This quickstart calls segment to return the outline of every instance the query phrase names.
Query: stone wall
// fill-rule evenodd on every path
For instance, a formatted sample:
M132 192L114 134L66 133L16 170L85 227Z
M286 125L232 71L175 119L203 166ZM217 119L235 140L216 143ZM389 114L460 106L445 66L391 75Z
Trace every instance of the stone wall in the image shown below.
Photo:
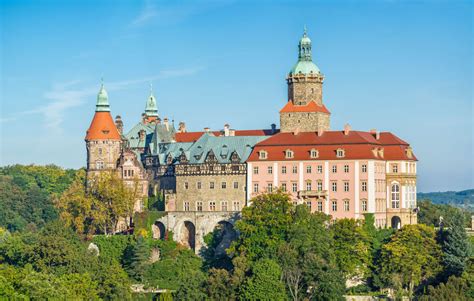
M102 170L111 170L116 169L118 160L120 156L121 152L121 141L109 140L97 140L93 141L86 141L87 157L87 171L88 175L96 174ZM102 168L98 168L98 162L103 162Z
M321 130L326 131L330 129L330 115L326 113L318 112L292 112L290 113L280 113L280 122L281 132L316 132Z
M294 104L299 105L305 105L311 101L315 101L318 105L322 106L322 86L323 80L322 76L303 76L297 75L295 76L291 76L287 78L288 86L288 99L293 101Z
M176 211L185 211L184 202L189 202L190 211L197 210L196 202L202 202L202 211L238 211L245 205L246 199L246 193L245 189L246 181L246 176L242 174L238 175L185 175L176 177L176 194L175 201ZM210 202L215 202L215 206L214 210L210 209ZM227 202L227 210L222 209L223 202ZM238 208L234 208L234 202L238 202ZM210 185L211 181L215 184L213 190ZM222 188L222 182L226 183L226 188ZM234 183L238 184L238 188L234 188ZM201 188L198 188L198 182L200 182Z

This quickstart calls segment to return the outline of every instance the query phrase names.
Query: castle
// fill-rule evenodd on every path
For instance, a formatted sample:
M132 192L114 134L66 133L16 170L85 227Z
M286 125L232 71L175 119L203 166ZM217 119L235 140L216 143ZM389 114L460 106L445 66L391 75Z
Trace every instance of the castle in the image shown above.
M204 244L202 237L219 225L232 235L234 222L239 218L240 212L256 194L278 188L289 193L295 204L306 204L312 212L323 212L335 218L364 218L364 213L374 213L376 227L388 227L399 228L403 225L417 223L416 194L416 178L417 160L409 144L389 132L367 131L354 131L348 124L341 130L330 130L330 113L324 104L323 89L323 75L312 59L311 41L305 30L298 46L298 61L287 75L288 97L280 112L280 130L274 125L267 129L249 130L234 130L227 123L222 130L212 131L208 128L200 132L187 132L185 123L180 123L177 130L171 121L159 116L155 97L152 91L146 102L145 110L140 121L125 134L120 116L112 119L107 93L103 85L98 93L95 114L86 135L88 177L104 171L116 172L125 183L139 183L140 198L136 202L134 209L138 213L144 210L144 200L149 197L163 196L165 216L157 220L153 226L153 236L158 239L164 237L165 231L172 230L175 240L198 251Z

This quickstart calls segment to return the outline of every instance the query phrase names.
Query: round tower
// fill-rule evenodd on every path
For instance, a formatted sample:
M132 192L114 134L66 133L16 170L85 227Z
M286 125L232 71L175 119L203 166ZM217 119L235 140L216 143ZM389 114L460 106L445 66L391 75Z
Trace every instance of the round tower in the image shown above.
M121 150L121 136L114 122L110 113L110 106L108 100L108 95L103 83L97 96L96 110L93 118L88 130L87 130L85 139L87 152L87 177L105 171L112 171L116 169Z
M280 127L282 132L316 132L329 130L330 117L330 113L323 104L323 99L322 86L324 77L312 59L312 44L311 40L308 36L305 28L303 35L298 44L298 61L290 71L287 76L288 92L288 101L284 108L280 111Z

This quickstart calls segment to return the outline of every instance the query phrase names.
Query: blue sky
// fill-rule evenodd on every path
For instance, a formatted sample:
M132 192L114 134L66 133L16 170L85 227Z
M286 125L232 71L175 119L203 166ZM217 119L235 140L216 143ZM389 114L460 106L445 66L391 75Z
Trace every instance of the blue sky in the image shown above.
M219 129L226 123L237 129L268 128L271 123L278 123L278 112L286 101L286 74L296 61L298 42L305 24L313 43L313 58L326 77L324 87L324 102L332 113L331 129L341 129L348 122L354 129L392 131L412 145L419 160L418 190L424 192L473 188L473 55L473 5L471 1L164 1L3 1L0 5L0 62L1 140L0 165L19 163L53 164L77 168L85 165L86 152L83 140L93 114L100 78L104 77L113 115L121 114L127 129L140 120L152 81L161 116L186 122L188 130Z

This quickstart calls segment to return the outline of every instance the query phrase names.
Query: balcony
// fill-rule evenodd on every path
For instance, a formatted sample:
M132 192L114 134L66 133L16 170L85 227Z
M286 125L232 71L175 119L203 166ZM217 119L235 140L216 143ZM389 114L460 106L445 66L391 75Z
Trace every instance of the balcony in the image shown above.
M298 198L303 198L316 197L314 198L326 197L327 195L327 191L325 190L317 191L319 190L300 190L302 191L298 191Z

